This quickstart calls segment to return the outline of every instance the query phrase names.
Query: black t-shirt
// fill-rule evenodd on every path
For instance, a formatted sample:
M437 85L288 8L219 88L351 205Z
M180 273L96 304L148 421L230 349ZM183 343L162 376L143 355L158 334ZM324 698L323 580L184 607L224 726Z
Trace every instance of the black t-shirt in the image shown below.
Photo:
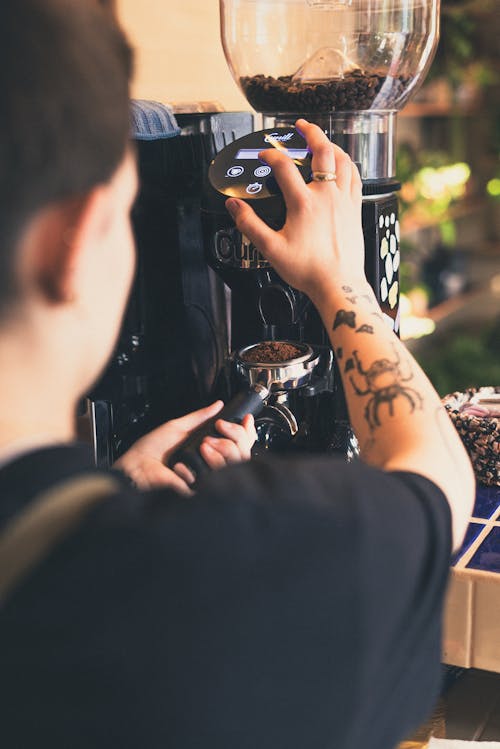
M127 486L89 513L77 531L72 533L28 576L0 610L0 747L7 749L297 749L390 749L425 717L439 689L440 621L450 553L450 512L444 496L431 482L415 474L382 472L359 463L347 465L330 457L260 461L212 474L192 500L167 491L140 493ZM93 469L86 449L74 446L41 450L22 457L0 470L0 527L39 492L66 477Z

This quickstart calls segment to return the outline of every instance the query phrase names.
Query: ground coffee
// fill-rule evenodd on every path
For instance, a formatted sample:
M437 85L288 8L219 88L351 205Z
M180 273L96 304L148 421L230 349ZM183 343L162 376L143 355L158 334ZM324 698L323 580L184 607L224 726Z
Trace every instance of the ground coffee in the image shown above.
M262 75L240 77L240 84L251 106L258 112L283 112L298 113L367 110L371 108L375 100L377 109L389 109L394 106L406 88L410 79L406 77L390 78L384 73L368 73L356 68L341 79L334 79L317 82L300 83L292 80L292 76L282 76L278 78Z
M272 363L284 363L304 355L304 350L290 343L281 341L265 341L253 347L243 354L242 360L251 363L261 363L265 364Z

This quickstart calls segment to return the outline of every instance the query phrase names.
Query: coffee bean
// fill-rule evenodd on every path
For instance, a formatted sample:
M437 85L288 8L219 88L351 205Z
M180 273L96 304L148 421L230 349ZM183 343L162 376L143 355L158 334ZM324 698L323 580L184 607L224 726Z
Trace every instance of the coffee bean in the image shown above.
M345 78L319 82L296 83L291 76L280 76L276 78L262 74L240 78L240 83L249 102L256 111L273 112L290 112L353 111L370 109L374 103L378 106L382 104L384 108L389 108L395 104L409 82L408 78L392 78L388 92L384 92L382 100L375 102L387 78L383 72L367 74L358 68L349 72Z

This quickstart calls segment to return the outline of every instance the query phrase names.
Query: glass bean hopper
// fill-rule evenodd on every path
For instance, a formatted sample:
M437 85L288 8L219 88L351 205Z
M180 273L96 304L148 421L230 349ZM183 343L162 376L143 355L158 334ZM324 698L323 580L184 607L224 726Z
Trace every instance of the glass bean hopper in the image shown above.
M395 173L394 135L396 115L420 87L432 61L439 37L439 0L220 0L222 42L228 65L237 84L253 109L264 115L264 127L288 125L301 115L322 126L332 139L348 151L359 166L363 180L374 181L392 179Z

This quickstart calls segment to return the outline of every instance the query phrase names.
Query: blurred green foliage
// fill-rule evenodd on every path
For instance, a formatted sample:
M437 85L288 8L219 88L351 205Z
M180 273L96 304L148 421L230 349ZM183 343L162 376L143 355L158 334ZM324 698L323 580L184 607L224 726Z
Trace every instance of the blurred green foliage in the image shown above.
M493 18L498 11L497 0L444 0L441 11L441 27L440 40L434 61L429 74L429 80L441 77L447 79L455 90L466 80L472 81L480 87L487 87L498 83L498 57L495 50L483 50L481 26L488 14Z
M500 319L493 324L479 330L456 330L446 334L438 334L429 338L421 352L415 356L438 392L441 396L470 387L487 386L500 386Z

